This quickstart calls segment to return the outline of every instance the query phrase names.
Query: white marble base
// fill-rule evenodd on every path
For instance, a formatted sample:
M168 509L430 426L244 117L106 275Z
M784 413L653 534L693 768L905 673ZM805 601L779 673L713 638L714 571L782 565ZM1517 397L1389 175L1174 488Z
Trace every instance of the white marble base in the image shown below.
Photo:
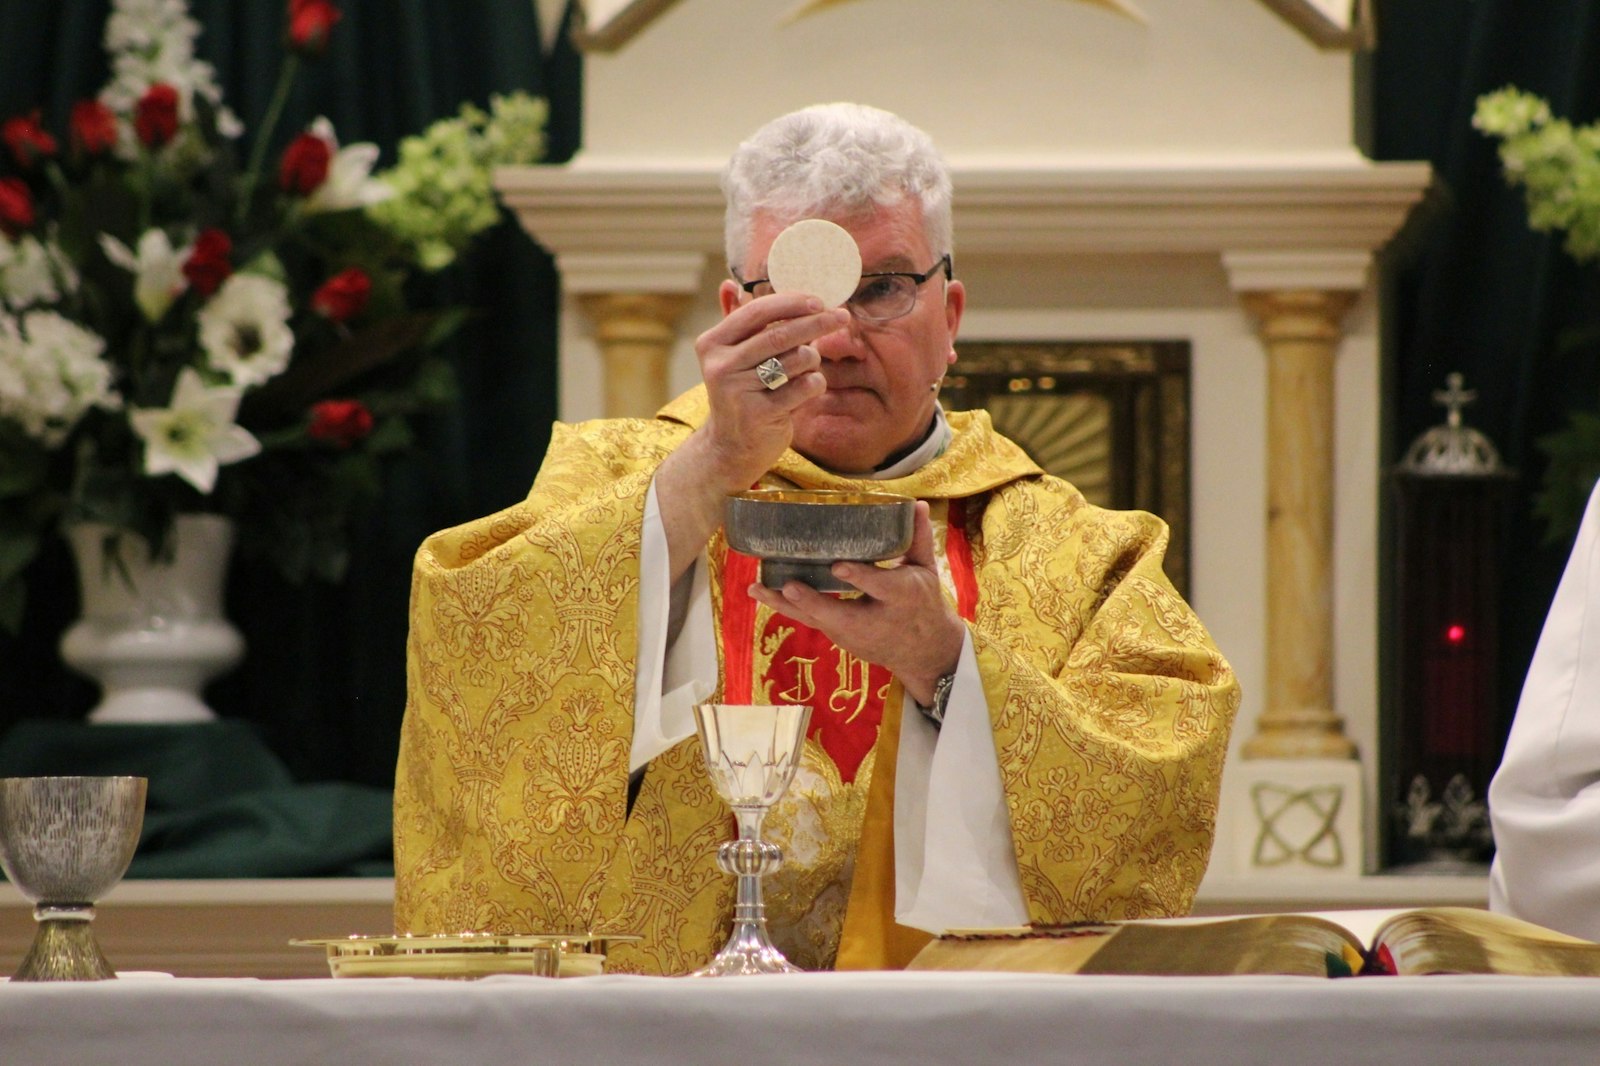
M1358 877L1362 871L1362 767L1358 761L1329 759L1242 759L1230 764L1225 777L1212 867L1238 877Z

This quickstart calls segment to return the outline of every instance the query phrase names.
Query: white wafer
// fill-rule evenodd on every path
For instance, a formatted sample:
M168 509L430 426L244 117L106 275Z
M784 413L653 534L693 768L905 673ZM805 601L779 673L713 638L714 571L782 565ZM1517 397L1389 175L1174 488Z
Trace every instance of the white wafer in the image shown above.
M803 292L818 297L826 308L844 304L854 293L860 282L861 257L855 240L846 230L831 221L811 218L797 221L781 232L772 244L767 257L767 275L775 292Z

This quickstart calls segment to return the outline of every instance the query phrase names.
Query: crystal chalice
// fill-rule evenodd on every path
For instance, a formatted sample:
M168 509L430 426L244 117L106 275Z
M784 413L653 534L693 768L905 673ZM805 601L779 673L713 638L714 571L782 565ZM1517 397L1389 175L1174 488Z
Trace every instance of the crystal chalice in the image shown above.
M122 879L134 855L142 828L147 781L144 777L17 777L0 779L0 869L33 904L38 927L33 941L12 981L102 980L117 976L93 936L94 904Z
M719 868L737 878L732 934L719 953L692 976L726 976L799 972L768 939L761 879L778 868L783 858L779 847L761 840L761 826L767 810L786 792L798 766L812 709L797 705L757 706L726 704L699 704L693 709L709 775L717 794L733 808L738 828L737 839L723 843L718 850Z

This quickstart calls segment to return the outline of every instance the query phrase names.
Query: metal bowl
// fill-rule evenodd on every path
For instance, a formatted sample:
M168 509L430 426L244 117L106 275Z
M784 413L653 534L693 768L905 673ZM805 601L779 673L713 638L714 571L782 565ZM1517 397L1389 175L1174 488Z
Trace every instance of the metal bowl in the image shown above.
M37 777L0 779L0 867L26 898L37 903L94 903L119 882L129 866L139 840L146 794L146 778L126 776L118 777Z
M910 497L884 493L817 490L759 489L731 494L726 500L724 525L727 542L732 549L760 559L760 583L776 590L792 579L823 592L851 592L854 587L833 577L829 568L836 561L875 562L899 557L909 549L912 538L915 501Z

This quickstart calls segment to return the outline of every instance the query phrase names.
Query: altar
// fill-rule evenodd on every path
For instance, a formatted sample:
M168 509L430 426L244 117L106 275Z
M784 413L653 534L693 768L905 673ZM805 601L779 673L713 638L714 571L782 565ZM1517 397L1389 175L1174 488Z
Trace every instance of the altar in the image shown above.
M1600 1039L1600 983L1594 980L1480 977L1360 978L1141 978L921 972L793 975L713 980L612 975L562 980L503 976L478 981L193 979L137 976L99 983L0 986L0 1042L9 1063L112 1062L125 1066L234 1062L265 1066L337 1061L352 1066L460 1061L625 1066L676 1062L792 1064L1101 1063L1204 1066L1211 1063L1386 1064L1397 1061L1496 1066L1514 1062L1591 1063Z

